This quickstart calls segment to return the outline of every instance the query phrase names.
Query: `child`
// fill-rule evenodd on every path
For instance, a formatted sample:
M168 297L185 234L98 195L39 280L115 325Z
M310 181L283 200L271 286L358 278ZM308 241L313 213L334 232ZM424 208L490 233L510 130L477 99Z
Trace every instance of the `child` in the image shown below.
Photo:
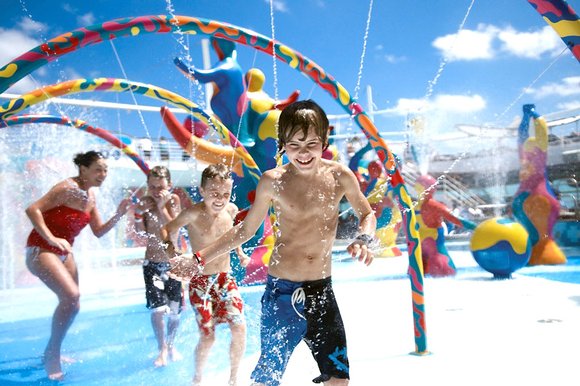
M231 368L229 385L236 385L238 369L246 344L246 326L243 311L243 302L234 279L230 273L230 250L226 250L206 265L203 273L190 278L189 290L190 302L195 310L200 333L200 337L195 353L195 372L192 385L199 385L202 379L202 372L215 339L215 325L227 321L231 330L231 344L230 348ZM232 228L238 209L230 200L233 184L230 171L224 164L209 165L202 173L200 191L203 201L181 212L177 218L166 225L163 230L165 239L176 232L183 226L187 227L192 250L199 250L217 239ZM242 266L246 266L250 259L239 246L236 251Z
M167 366L167 358L176 361L182 358L181 354L174 348L174 340L180 322L179 318L182 307L183 299L181 282L168 277L167 273L169 266L168 257L161 241L160 236L161 227L176 217L180 210L180 200L178 196L170 192L171 186L171 177L170 172L165 166L155 166L150 171L147 177L147 195L142 198L135 210L135 230L147 238L147 244L143 266L143 272L146 292L147 308L151 309L151 322L158 345L159 354L154 363L155 367ZM167 338L165 336L165 317L168 313Z
M348 385L349 370L344 327L332 288L331 275L331 254L337 229L340 200L345 195L360 220L359 235L346 249L351 255L367 265L372 262L373 255L368 246L374 236L376 220L369 204L359 188L357 180L348 167L333 161L322 159L322 153L328 145L328 121L325 113L315 102L308 100L293 103L284 109L280 116L278 128L279 150L286 153L289 163L264 173L257 188L255 201L244 221L236 226L217 240L198 251L191 260L180 258L173 259L171 273L177 276L188 276L211 265L215 258L253 237L272 204L276 212L278 232L274 249L268 268L268 278L262 301L261 334L261 355L252 375L253 385L279 385L292 352L302 339L308 344L321 372L314 382L329 385Z

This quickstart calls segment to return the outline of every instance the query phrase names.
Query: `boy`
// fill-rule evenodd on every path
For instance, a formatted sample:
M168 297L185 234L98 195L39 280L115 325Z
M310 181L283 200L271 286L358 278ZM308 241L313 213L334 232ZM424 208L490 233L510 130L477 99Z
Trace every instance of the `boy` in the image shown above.
M328 145L328 120L323 110L313 100L294 102L282 111L278 123L279 150L287 155L288 163L264 173L258 185L255 200L244 221L215 241L197 252L191 260L174 258L170 275L189 276L212 263L215 258L251 238L268 212L270 204L275 208L279 229L268 269L268 278L262 301L261 334L261 355L252 375L253 385L279 385L291 354L302 338L308 344L321 372L314 382L329 385L348 385L349 371L344 327L332 289L331 276L331 253L337 229L340 199L345 195L360 220L359 236L347 247L347 251L367 265L372 262L373 255L368 246L374 236L376 220L368 202L360 190L355 176L347 167L336 162L322 159L322 153Z
M241 359L245 350L246 338L246 326L243 311L243 302L236 283L230 272L230 250L226 250L207 263L202 274L190 278L189 291L191 305L195 310L200 333L200 337L195 352L195 372L192 385L200 385L202 378L202 372L215 339L215 326L219 323L228 322L231 332L231 344L230 349L231 367L229 385L237 385L237 375ZM230 201L233 185L230 168L222 164L209 165L202 173L200 188L201 202L181 212L176 219L165 225L162 235L166 238L175 233L182 227L186 225L192 250L198 250L208 245L228 231L234 226L234 220L238 210L237 206ZM246 267L250 259L239 246L236 251L240 259L241 265Z
M183 298L182 283L167 276L167 272L170 267L167 255L160 237L160 231L163 225L175 218L180 210L180 200L178 196L170 192L171 186L171 176L169 170L163 166L156 166L150 170L147 179L147 195L142 197L135 210L135 227L137 232L146 237L147 241L143 270L146 292L147 308L151 309L151 321L154 333L158 344L159 354L154 363L155 367L166 366L168 357L173 361L180 360L183 356L174 348L174 339L180 322L179 317L182 308ZM165 336L165 317L168 313L167 338Z

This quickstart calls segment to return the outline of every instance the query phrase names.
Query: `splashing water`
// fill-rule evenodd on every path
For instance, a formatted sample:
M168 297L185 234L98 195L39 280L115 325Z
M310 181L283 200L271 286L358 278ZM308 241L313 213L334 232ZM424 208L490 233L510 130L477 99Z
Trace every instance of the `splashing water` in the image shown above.
M56 183L64 179L77 175L78 171L72 161L75 155L92 149L111 154L114 150L112 146L104 143L93 136L64 126L43 124L33 127L29 125L0 129L0 199L0 227L4 230L0 234L0 250L3 256L1 269L0 290L9 289L41 283L29 273L24 263L25 243L32 226L25 212L25 208L44 194ZM76 239L73 247L79 269L97 267L112 266L116 264L116 258L113 251L120 246L125 226L125 217L112 231L99 239L94 236L87 226ZM101 188L95 190L98 210L103 218L109 218L114 212L124 193L122 170L110 170L108 178ZM112 184L111 180L122 181L122 184Z

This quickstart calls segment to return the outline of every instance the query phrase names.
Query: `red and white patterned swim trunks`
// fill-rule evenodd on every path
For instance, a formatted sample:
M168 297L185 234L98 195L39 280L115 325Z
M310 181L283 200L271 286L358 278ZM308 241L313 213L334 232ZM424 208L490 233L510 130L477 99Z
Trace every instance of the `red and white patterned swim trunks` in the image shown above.
M197 322L201 331L208 336L214 330L216 325L220 323L228 323L239 324L244 323L243 306L243 301L239 292L238 287L234 279L229 273L223 272L213 275L201 275L193 277L190 281L189 286L189 296L191 305L195 309Z

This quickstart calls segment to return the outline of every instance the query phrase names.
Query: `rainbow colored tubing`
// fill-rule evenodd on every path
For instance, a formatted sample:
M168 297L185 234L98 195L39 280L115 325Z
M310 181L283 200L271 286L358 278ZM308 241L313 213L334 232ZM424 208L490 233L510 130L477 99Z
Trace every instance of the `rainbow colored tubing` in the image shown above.
M96 78L94 79L76 79L44 87L22 95L7 102L0 107L0 121L5 120L11 116L33 105L55 97L83 92L101 91L118 92L125 92L129 91L162 101L183 109L189 112L208 125L215 128L222 139L228 141L235 150L237 155L242 159L246 170L257 186L261 173L253 159L243 146L223 124L213 117L209 115L194 103L177 94L155 86L122 79L104 78Z
M371 120L360 106L350 95L347 90L320 66L293 49L256 32L229 24L217 21L185 16L158 15L123 18L75 30L58 36L18 57L0 69L0 93L28 74L42 66L82 47L121 37L152 33L164 33L177 32L210 36L230 40L253 48L271 55L307 76L329 93L334 100L348 113L359 126L377 153L391 179L394 193L403 215L409 254L409 273L411 281L415 343L415 352L419 354L427 353L424 293L423 284L424 280L419 235L411 199L395 161L394 157ZM220 127L218 131L230 133L214 119L203 113L203 119L212 121L215 127ZM193 103L183 98L188 104L175 103L179 106L190 110ZM192 110L201 114L200 110L196 105ZM137 86L133 92L139 92L142 86ZM126 91L126 87L116 86ZM236 143L235 138L229 137Z
M54 124L72 127L96 136L108 142L123 151L128 157L132 159L139 168L147 175L149 171L149 167L145 161L139 156L131 146L127 146L123 141L113 134L104 129L92 126L83 121L78 119L72 120L65 116L41 115L22 115L8 118L4 120L0 120L0 128L28 124Z
M569 6L565 0L527 0L531 5L558 34L579 62L580 62L580 19L574 11L571 6Z

